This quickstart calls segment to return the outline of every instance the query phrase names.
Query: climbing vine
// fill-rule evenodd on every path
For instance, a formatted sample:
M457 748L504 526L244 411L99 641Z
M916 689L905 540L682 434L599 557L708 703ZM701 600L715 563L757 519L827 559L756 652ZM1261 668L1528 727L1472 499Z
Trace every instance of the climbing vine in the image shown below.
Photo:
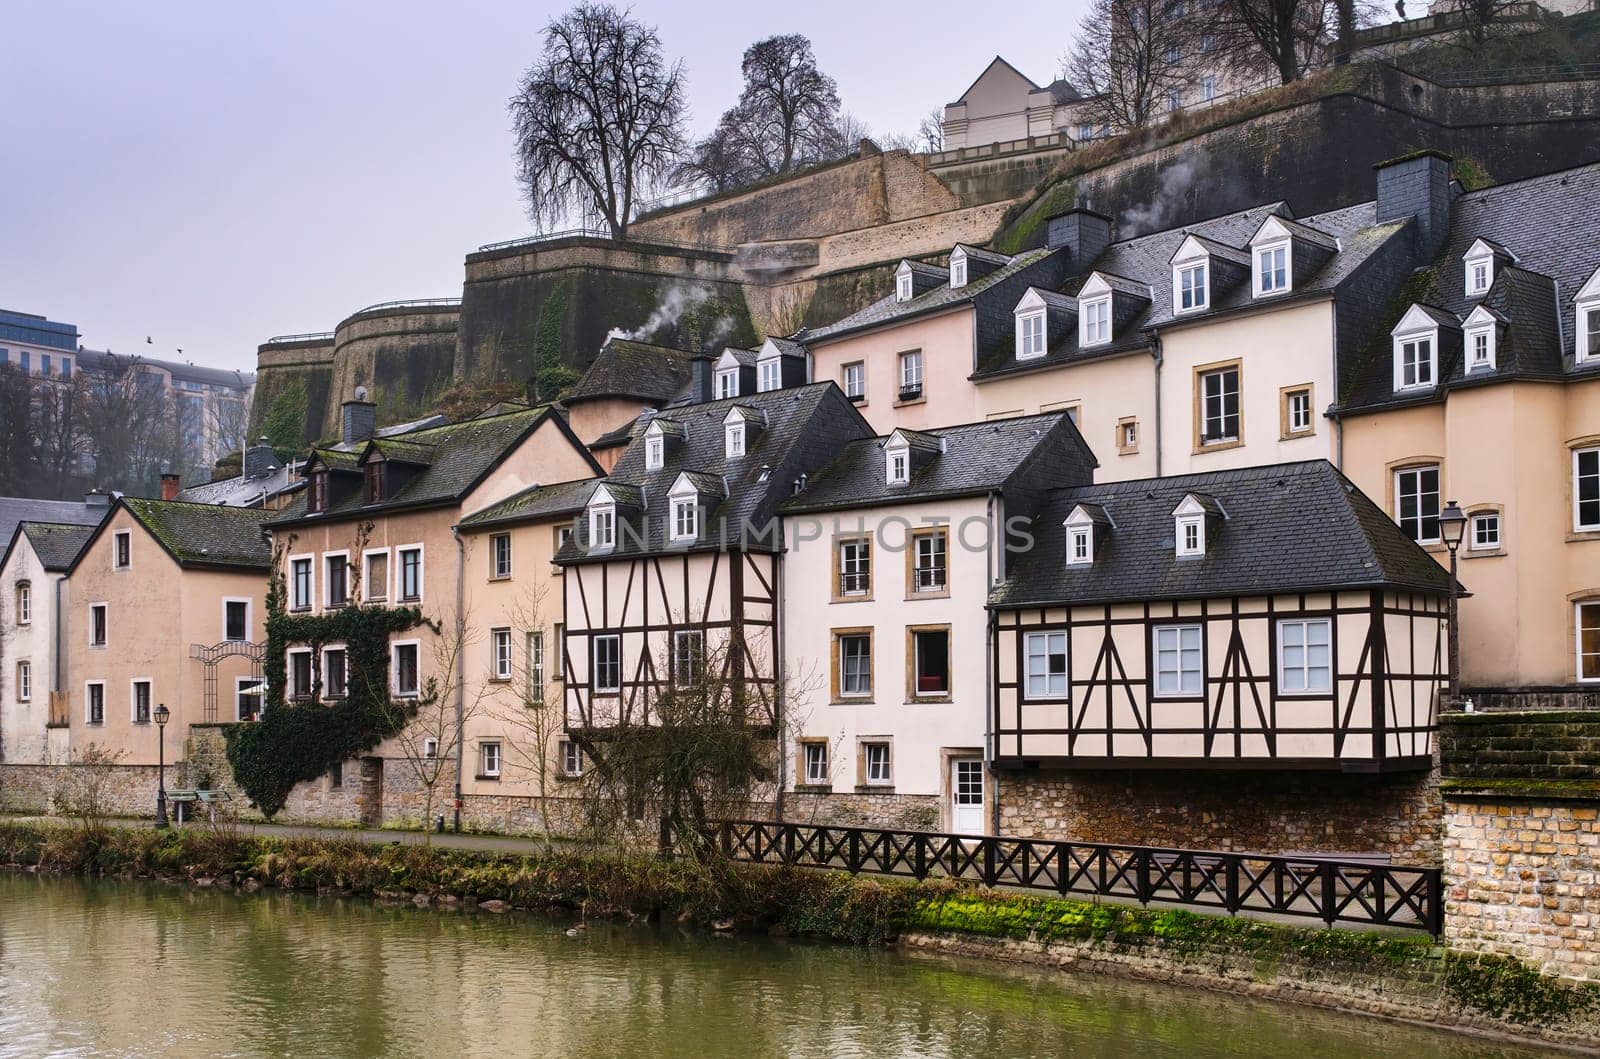
M352 573L349 606L316 614L288 613L281 559L294 540L292 536L276 550L266 601L265 707L259 721L233 727L227 731L227 755L237 784L268 819L282 809L294 785L321 777L336 764L373 749L383 739L397 733L422 703L439 693L434 680L420 688L420 699L393 699L390 694L390 637L423 626L438 631L417 607L366 607L353 602L360 598L359 573ZM315 664L310 696L293 702L288 697L287 649L307 647L319 664L324 645L342 645L345 651L345 696L324 701L321 666ZM365 527L352 554L359 555L370 526Z

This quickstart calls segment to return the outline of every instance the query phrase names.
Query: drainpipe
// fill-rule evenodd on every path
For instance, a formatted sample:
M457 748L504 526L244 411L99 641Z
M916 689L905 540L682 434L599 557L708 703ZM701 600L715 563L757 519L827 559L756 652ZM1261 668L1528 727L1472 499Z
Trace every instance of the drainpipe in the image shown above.
M773 649L776 655L775 668L778 682L774 700L775 722L778 742L777 765L777 788L774 809L776 820L781 823L784 819L787 772L788 734L786 730L787 660L784 644L786 598L782 586L782 582L786 544L780 547L777 561L774 565L775 626Z
M986 615L986 631L984 681L984 750L985 772L989 775L992 794L990 801L991 833L998 837L1000 830L1000 780L995 764L993 714L993 659L995 647L995 620L992 612ZM997 513L997 493L990 492L987 502L987 516L991 530L987 591L997 583L996 557L998 540L998 554L1004 557L1004 526L998 526ZM1002 558L999 565L1002 572L1004 567ZM1000 536L996 534L997 525Z
M1155 477L1160 477L1162 473L1162 451L1163 439L1162 418L1162 393L1161 382L1163 362L1163 351L1159 332L1152 331L1151 336L1152 353L1154 360L1154 372L1155 388L1154 392L1155 422Z
M457 642L455 651L456 665L456 774L454 788L454 803L453 826L456 833L461 832L462 801L463 795L462 778L464 771L464 661L463 654L465 638L464 590L465 570L464 542L457 526L452 526L452 533L457 546L457 588L455 632Z

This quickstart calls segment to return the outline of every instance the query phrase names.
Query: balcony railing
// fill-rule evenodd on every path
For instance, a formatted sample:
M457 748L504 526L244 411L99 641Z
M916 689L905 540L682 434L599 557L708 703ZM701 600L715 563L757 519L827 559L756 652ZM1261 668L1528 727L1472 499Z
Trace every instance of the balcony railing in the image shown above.
M1143 905L1159 902L1228 912L1320 919L1329 925L1348 923L1420 930L1439 936L1443 923L1442 871L1438 868L1400 866L1356 860L1163 848L1143 846L745 821L723 821L713 824L711 837L731 860L922 878L941 877L1004 887L1131 900Z

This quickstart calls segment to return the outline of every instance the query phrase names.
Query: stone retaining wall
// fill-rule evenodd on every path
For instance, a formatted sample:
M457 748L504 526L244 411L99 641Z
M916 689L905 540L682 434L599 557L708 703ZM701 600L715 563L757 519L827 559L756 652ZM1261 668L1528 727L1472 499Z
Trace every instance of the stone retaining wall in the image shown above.
M784 820L794 823L928 831L941 831L940 798L930 795L898 795L891 793L817 793L796 790L785 797Z

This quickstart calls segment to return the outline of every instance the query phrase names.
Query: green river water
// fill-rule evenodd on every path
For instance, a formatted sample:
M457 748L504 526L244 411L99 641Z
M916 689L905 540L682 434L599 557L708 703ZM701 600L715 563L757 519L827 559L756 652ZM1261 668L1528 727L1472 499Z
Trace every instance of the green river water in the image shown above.
M1064 1056L1441 1057L1533 1055L1533 1051L1419 1028L1178 988L873 950L600 923L569 937L566 923L532 915L447 912L281 893L246 895L136 882L92 882L0 872L0 1056L438 1056L481 1055L694 1057L833 1056Z

